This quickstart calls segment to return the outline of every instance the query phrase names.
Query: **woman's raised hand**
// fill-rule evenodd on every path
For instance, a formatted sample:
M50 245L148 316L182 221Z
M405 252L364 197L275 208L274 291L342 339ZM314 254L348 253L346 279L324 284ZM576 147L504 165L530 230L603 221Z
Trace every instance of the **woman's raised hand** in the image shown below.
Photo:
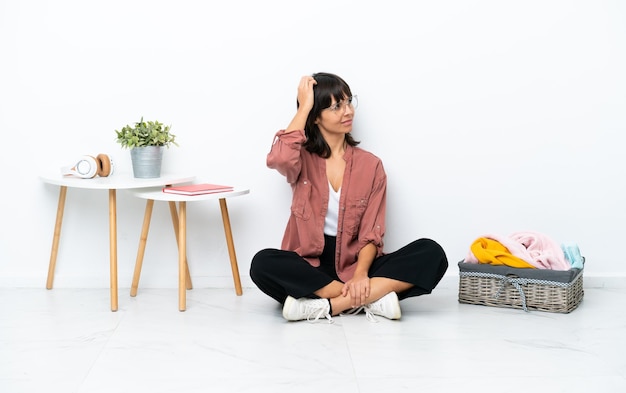
M312 76L303 76L300 81L298 88L298 94L297 98L301 109L309 111L313 108L314 102L314 97L313 86L317 83Z
M297 130L304 130L306 125L307 118L314 105L314 97L313 86L317 83L311 75L302 77L298 86L297 100L299 105L296 114L289 124L285 131L287 133Z

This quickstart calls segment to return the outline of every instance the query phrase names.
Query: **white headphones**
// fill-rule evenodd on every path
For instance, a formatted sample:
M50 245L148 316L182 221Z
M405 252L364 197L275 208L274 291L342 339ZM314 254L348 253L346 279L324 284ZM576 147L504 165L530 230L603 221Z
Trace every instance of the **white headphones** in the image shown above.
M95 157L88 155L83 155L72 165L62 167L61 171L63 175L71 175L86 179L95 177L96 176L106 177L112 175L114 171L113 159L108 154L99 154Z

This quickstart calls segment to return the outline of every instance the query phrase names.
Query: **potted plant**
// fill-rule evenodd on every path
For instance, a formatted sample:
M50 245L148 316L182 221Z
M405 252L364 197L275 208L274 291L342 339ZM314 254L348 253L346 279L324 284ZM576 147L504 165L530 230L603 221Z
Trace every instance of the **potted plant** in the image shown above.
M127 125L116 131L116 141L124 148L130 149L134 177L139 178L153 178L160 177L162 158L164 148L169 148L171 144L178 146L174 135L170 133L171 126L165 126L161 123L157 121L144 121L142 116L141 120L133 125Z

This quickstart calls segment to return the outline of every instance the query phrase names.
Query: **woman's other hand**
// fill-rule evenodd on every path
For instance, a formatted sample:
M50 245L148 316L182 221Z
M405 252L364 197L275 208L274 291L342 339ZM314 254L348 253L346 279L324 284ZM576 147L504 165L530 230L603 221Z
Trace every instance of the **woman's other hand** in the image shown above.
M342 290L342 296L350 296L350 304L352 308L359 307L369 303L368 299L370 295L370 278L366 275L359 276L355 275L353 278L345 283Z

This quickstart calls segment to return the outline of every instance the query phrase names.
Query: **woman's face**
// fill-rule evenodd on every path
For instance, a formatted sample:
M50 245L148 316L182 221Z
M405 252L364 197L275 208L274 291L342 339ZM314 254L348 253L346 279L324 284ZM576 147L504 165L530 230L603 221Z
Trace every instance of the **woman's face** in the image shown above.
M352 131L353 120L355 112L353 104L353 98L345 96L342 100L337 101L333 96L331 105L321 111L316 123L324 136L329 135L334 135L339 134L344 135Z

